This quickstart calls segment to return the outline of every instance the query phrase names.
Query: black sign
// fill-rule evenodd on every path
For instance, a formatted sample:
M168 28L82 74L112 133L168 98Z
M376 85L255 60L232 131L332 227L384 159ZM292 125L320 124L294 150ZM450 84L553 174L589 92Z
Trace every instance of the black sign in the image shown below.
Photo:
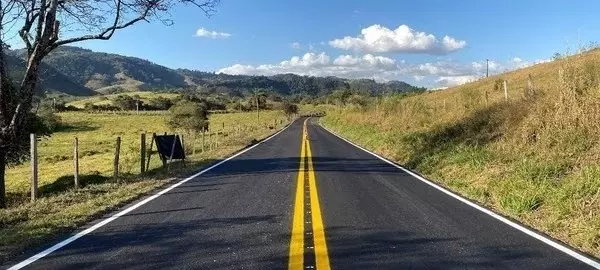
M185 155L183 147L179 135L156 135L155 139L158 151L160 155L161 159L165 160L176 159L185 159Z

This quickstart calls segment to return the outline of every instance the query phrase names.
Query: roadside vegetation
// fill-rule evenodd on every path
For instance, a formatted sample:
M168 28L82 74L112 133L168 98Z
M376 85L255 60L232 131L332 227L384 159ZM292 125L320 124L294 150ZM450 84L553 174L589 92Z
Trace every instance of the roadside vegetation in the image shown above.
M351 101L351 96L336 99L341 106L316 106L328 114L322 120L323 124L344 136L413 170L465 196L596 256L600 255L600 49L594 49L584 53L568 57L557 56L554 61L484 79L450 89L411 95L393 95L380 98L367 98L366 102ZM506 101L503 84L506 79L508 98Z
M52 135L40 139L38 146L39 156L39 188L40 198L33 202L29 199L31 169L28 162L8 167L6 173L7 209L0 209L0 261L4 261L29 247L40 245L58 234L67 233L88 221L120 206L176 178L198 171L202 165L225 157L273 133L288 123L288 116L281 110L261 111L259 123L254 112L208 114L208 119L203 120L210 129L206 134L204 152L202 152L202 138L200 130L169 124L175 114L183 110L158 114L116 114L105 112L88 113L84 111L55 113L41 119L54 119L58 122ZM147 145L149 149L152 133L160 133L183 134L188 159L185 169L179 163L173 164L168 172L164 169L157 154L153 154L147 173L140 174L140 133L147 133ZM73 188L73 141L76 136L79 141L79 160L81 189ZM120 162L120 183L115 182L112 178L116 136L122 139ZM188 109L191 104L200 105L185 100ZM202 116L206 117L206 110L202 108ZM191 118L188 123L196 120Z

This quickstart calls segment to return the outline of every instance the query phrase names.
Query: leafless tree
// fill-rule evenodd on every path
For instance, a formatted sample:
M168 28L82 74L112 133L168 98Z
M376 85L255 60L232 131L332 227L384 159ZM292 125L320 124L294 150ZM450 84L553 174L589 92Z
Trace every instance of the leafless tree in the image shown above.
M117 31L131 26L140 21L159 21L168 25L172 23L169 12L173 8L178 5L188 5L197 8L208 17L214 13L219 0L0 0L0 208L4 208L6 204L4 175L7 162L7 152L12 149L20 136L26 136L25 132L32 107L32 102L38 81L38 72L41 61L53 50L62 45L88 40L109 40ZM25 70L21 78L17 82L9 77L10 72L6 64L8 48L8 39L20 38L24 44L27 54Z

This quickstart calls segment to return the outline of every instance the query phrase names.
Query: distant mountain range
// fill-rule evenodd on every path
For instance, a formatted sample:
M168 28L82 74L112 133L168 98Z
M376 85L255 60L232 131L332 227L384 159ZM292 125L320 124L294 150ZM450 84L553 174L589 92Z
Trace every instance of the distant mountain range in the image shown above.
M269 90L285 95L317 95L329 93L333 90L343 88L372 93L399 92L424 90L399 81L392 81L384 83L379 83L369 79L347 79L335 77L323 77L301 76L293 74L284 74L272 76L262 76L232 75L183 69L171 69L143 59L115 54L102 53L76 47L64 46L55 50L45 58L41 70L41 85L38 91L45 91L58 92L78 96L114 93L129 91L178 89L187 90L207 91L211 93L226 93L236 95L242 95L256 88L261 88ZM22 74L25 66L24 60L26 53L23 49L12 51L7 60L12 75L16 77Z

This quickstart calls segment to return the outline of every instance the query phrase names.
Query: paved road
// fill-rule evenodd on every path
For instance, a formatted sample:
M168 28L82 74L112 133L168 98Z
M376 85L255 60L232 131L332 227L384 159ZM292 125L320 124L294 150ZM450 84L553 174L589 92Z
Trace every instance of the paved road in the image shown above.
M304 268L325 262L333 269L451 269L455 268L542 269L586 269L590 266L434 188L393 166L329 133L311 120L307 122L307 137L303 137L303 121L299 120L284 131L254 148L187 182L36 261L24 267L30 269L283 269L289 268L291 241L300 241ZM299 227L305 237L292 237L292 228ZM296 185L306 174L306 188ZM320 230L327 241L319 243ZM299 209L307 212L295 216L294 212ZM305 208L295 206L299 201L306 204ZM326 253L315 259L323 249ZM318 191L318 198L310 197ZM317 227L321 221L325 229ZM308 141L303 148L304 138Z

